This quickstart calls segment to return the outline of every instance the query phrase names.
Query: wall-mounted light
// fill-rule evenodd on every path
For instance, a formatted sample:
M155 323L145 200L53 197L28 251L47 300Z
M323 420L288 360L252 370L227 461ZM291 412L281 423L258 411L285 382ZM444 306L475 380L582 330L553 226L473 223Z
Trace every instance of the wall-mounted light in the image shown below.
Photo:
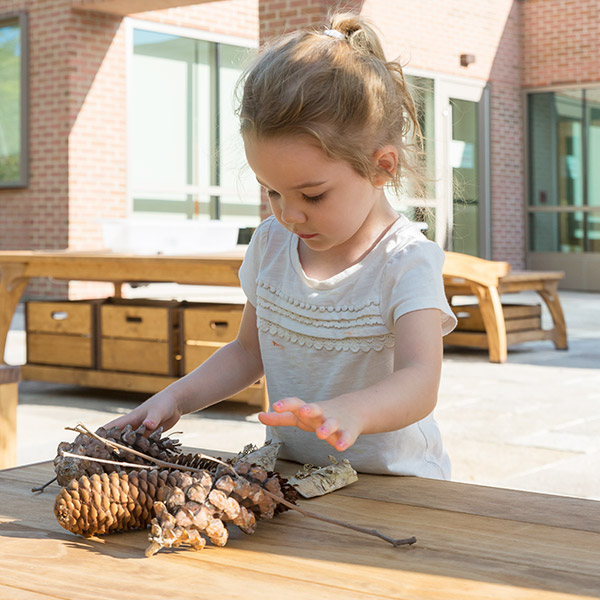
M461 66L466 67L475 62L475 55L471 54L464 54L464 53L460 55L460 62Z

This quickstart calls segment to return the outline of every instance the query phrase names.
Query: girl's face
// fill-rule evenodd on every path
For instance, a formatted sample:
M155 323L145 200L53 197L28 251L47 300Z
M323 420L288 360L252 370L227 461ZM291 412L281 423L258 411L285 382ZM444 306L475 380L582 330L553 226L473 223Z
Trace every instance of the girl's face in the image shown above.
M377 181L373 182L359 175L346 161L330 159L319 146L306 137L290 137L266 139L258 139L253 136L246 136L245 145L247 159L259 182L266 190L274 216L287 229L298 236L307 247L314 251L347 250L365 250L390 222L390 208Z

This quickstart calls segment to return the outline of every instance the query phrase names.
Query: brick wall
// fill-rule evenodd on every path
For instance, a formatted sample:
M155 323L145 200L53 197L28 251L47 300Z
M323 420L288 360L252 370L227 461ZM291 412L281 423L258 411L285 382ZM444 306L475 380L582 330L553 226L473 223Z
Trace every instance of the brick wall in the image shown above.
M101 219L126 216L127 212L126 46L124 21L119 17L93 12L71 10L71 0L3 0L0 15L25 9L29 12L30 32L30 186L23 190L0 190L0 249L96 249L101 247ZM218 2L137 14L136 18L256 39L258 30L257 0L224 0ZM66 284L37 280L28 288L27 295L64 296L67 292ZM70 286L70 297L112 293L112 286L79 283Z
M492 205L493 258L510 261L516 268L524 266L523 163L522 105L520 86L597 83L600 79L600 9L597 0L501 0L489 2L478 0L345 0L226 0L139 14L134 17L255 39L259 35L261 42L281 32L309 25L322 25L329 11L339 7L359 12L373 20L380 31L388 57L398 57L409 67L491 84ZM0 14L28 9L30 21L30 186L23 190L0 190L0 249L98 248L102 237L98 219L125 215L127 175L126 148L125 32L121 17L72 10L70 0L2 0ZM37 281L34 292L54 295L65 291L65 284ZM459 65L460 53L475 54L476 62L467 68Z
M522 73L522 85L528 87L536 87L560 85L575 85L600 82L600 3L596 0L523 0L520 2L522 15L521 40L523 50Z
M133 17L185 27L190 27L213 32L253 39L257 39L258 33L258 10L259 0L220 0L192 6L173 8L164 10L130 15Z
M68 71L65 59L66 40L65 35L69 18L69 0L3 0L0 10L0 15L27 9L29 13L30 85L30 183L27 189L0 189L0 249L38 249L65 248L68 243L68 126L67 113L68 91ZM46 282L37 289L50 294L64 290L65 285Z
M417 2L398 0L386 8L376 0L365 0L361 13L371 19L381 31L387 57L397 57L409 68L420 69L464 79L489 82L491 108L491 225L492 259L509 261L515 268L523 268L525 254L523 220L523 145L520 85L519 15L518 6L513 0L497 0L493 2L482 2L478 0L446 0L442 3L432 0ZM475 62L467 67L460 66L460 57L462 53L475 55Z
M491 87L492 207L492 257L499 260L507 260L517 267L524 266L523 193L523 158L522 113L520 92L519 9L513 0L486 2L479 0L419 0L395 0L389 3L378 0L362 0L341 5L372 20L380 34L388 58L398 58L407 67L470 80L489 82ZM260 29L261 41L288 29L323 25L328 12L336 7L339 3L326 0L266 0L260 2ZM460 66L460 53L475 54L476 62L467 68Z

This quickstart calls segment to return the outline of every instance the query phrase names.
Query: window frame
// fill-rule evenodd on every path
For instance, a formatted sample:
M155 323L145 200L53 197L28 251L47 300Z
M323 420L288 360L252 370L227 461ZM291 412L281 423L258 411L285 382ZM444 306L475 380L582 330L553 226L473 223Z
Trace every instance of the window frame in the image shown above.
M0 24L16 20L19 26L21 50L20 87L20 132L19 175L18 179L10 181L0 181L0 189L28 188L29 184L29 39L28 16L27 11L15 11L1 14L0 15Z
M205 30L129 17L125 17L126 59L126 97L127 131L128 144L127 155L128 166L127 173L127 216L134 216L134 192L131 172L133 145L131 141L133 137L132 125L133 121L132 81L133 75L134 33L136 29L188 38L195 40L210 42L217 45L224 44L247 48L258 49L258 40L249 38L213 32ZM195 185L187 184L176 189L192 195L207 192L212 198L222 196L223 188L219 185L211 185L207 187L202 187ZM209 218L219 218L219 209L213 214L213 207ZM211 90L211 95L215 90Z
M539 206L531 203L531 177L530 170L532 166L529 110L529 99L531 95L545 93L556 93L574 91L582 91L582 108L587 105L586 94L587 90L599 90L600 86L598 82L585 83L544 86L523 88L522 93L524 144L524 182L523 193L525 228L525 244L527 260L534 255L554 255L575 256L599 254L590 249L589 239L586 231L584 235L582 252L564 252L560 250L536 250L531 248L530 219L533 214L545 214L564 215L582 213L585 222L586 216L600 212L600 207L589 204L587 185L587 146L585 121L587 116L586 110L582 115L582 124L584 124L582 135L582 162L584 166L583 205L558 205Z
M479 151L478 158L479 180L478 184L479 206L479 215L478 222L479 232L478 255L483 258L491 258L492 251L491 242L491 204L492 200L491 181L491 90L489 82L419 68L405 67L404 74L433 80L434 114L434 143L435 169L434 179L435 183L434 196L425 200L410 198L402 199L406 206L428 207L427 201L432 201L435 209L436 226L435 231L435 240L441 248L451 249L452 211L452 204L448 204L448 196L452 188L452 171L449 165L446 146L449 126L446 100L453 91L458 99L470 100L479 103L477 119Z

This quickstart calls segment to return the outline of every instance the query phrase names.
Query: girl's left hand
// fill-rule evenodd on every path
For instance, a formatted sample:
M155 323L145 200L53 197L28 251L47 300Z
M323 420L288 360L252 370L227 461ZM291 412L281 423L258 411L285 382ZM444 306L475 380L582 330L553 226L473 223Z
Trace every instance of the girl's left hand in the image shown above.
M259 420L264 424L270 426L294 426L306 431L313 431L320 439L324 440L339 451L347 450L356 440L361 432L360 423L347 411L342 411L334 400L309 404L298 398L290 397L278 401L273 404L273 412L263 412L258 415Z

